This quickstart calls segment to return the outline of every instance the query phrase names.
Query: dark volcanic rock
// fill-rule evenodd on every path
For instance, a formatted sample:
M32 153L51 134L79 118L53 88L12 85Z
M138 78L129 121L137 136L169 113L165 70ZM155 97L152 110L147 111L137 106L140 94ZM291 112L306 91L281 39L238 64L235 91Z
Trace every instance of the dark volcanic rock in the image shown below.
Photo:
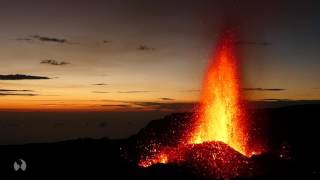
M267 153L250 158L249 164L254 165L249 167L250 171L241 171L246 178L249 173L251 179L258 178L268 178L266 179L281 177L291 178L297 176L301 177L314 178L319 177L320 171L320 167L318 162L320 162L320 147L318 142L319 133L320 105L300 105L287 107L252 110L249 111L250 120L254 128L250 129L251 138L255 138L263 141L266 145ZM165 117L164 119L153 121L145 128L141 130L135 137L137 142L137 149L139 149L139 153L148 151L153 148L160 149L160 146L170 147L174 147L184 134L182 130L188 128L188 124L192 119L193 114L176 114ZM192 159L193 155L189 154L189 163L197 166L188 167L192 171L196 170L206 175L207 171L201 172L202 168L196 169L204 163L206 167L210 166L210 158L205 161L200 161ZM202 150L192 150L191 152L198 154L197 157L205 157L197 153L201 154L207 150L199 148ZM211 176L215 177L217 170L213 170ZM209 147L206 149L214 150ZM203 178L207 176L199 176ZM198 165L196 163L202 162ZM254 147L256 144L252 144Z
M103 139L84 139L67 141L56 143L44 143L20 145L0 145L0 168L1 176L10 175L37 175L46 173L44 177L52 176L65 177L65 175L81 176L86 175L90 176L90 179L96 178L115 179L194 179L203 179L207 177L193 173L193 171L201 171L202 167L198 170L197 167L205 165L209 168L213 158L224 157L225 155L214 155L218 147L213 144L195 146L187 150L185 155L188 163L171 163L163 165L158 164L147 168L138 167L138 161L140 157L140 153L146 143L152 142L151 139L155 139L162 144L170 146L179 141L183 135L183 130L186 126L187 122L191 120L192 114L176 114L168 116L162 119L150 122L148 126L140 131L138 134L128 139L119 140ZM260 166L254 166L254 173L259 172L257 176L249 176L249 179L320 179L320 156L319 135L320 105L303 105L289 107L259 110L249 113L257 128L253 131L259 136L265 138L268 146L268 150L266 154L251 157L249 161L249 169L252 163ZM235 165L249 160L233 152L228 148L222 148L226 150L220 152L222 153L232 154L229 162L231 167L240 167ZM27 166L26 172L15 172L13 168L13 162L19 159L26 160ZM218 172L224 174L222 170L217 169L212 172L212 176L215 176ZM213 155L209 158L201 158L208 153ZM239 162L235 161L238 159L242 160ZM241 177L235 177L237 180ZM216 160L217 163L222 161ZM239 169L240 173L243 171Z

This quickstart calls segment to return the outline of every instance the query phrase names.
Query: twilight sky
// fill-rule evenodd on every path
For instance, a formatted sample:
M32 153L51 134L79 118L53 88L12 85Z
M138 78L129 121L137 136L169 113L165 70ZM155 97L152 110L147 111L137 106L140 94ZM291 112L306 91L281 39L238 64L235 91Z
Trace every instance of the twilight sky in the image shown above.
M192 103L197 102L202 79L207 63L213 52L218 33L224 24L232 24L238 33L237 40L242 72L244 92L248 100L286 99L297 100L320 100L320 35L320 4L316 1L273 1L227 0L195 1L149 0L63 1L33 1L1 0L0 5L0 110L74 110L105 111L166 110L174 110L186 107Z

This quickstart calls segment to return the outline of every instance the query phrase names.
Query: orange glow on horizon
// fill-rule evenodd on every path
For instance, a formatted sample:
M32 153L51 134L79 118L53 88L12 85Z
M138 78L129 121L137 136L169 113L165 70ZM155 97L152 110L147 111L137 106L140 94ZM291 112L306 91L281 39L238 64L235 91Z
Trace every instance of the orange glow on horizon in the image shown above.
M176 111L188 111L189 109L182 108L180 109L161 108L161 105L170 107L170 102L162 102L157 100L151 101L133 101L111 100L68 100L64 101L60 100L35 100L29 101L7 100L3 100L0 104L0 111L23 112L32 112L36 111L43 112L136 112L159 111L166 112L170 113L175 110ZM172 103L185 104L183 103L189 104L193 104L197 102L183 101L176 101ZM158 106L153 106L143 105L144 103L148 104L149 103L155 103L160 105Z

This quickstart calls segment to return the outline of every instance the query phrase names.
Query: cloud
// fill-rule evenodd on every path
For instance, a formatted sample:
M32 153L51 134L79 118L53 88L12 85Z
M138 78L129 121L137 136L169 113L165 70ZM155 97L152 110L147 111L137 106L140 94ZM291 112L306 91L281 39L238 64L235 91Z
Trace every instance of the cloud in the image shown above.
M263 99L254 101L249 101L247 102L249 107L254 108L259 108L257 109L264 108L275 108L292 106L299 105L317 104L320 104L320 100L304 100L286 99L271 98L267 99Z
M109 84L101 83L97 83L95 84L91 84L93 85L100 86L104 86Z
M28 38L18 38L15 40L20 41L32 41L34 39Z
M165 104L166 103L154 102L132 102L132 104L145 107L158 106Z
M262 101L293 101L295 100L289 99L281 99L273 98L270 98L266 99L262 99Z
M101 91L92 91L92 93L103 93L101 94L105 93L109 93L111 92Z
M244 91L285 91L288 89L278 88L243 88Z
M153 91L143 91L135 90L133 91L118 91L118 93L148 93Z
M43 60L39 63L44 64L48 64L57 66L61 66L66 65L71 63L63 61L58 61L51 59L45 59L47 60Z
M35 76L31 75L17 74L10 74L8 75L0 75L0 80L32 80L47 79L51 79L51 78L43 76Z
M26 93L0 93L0 96L38 96L38 94Z
M165 97L163 98L158 98L161 100L168 101L172 101L176 99L170 98Z
M149 47L145 45L140 45L140 47L139 45L137 49L143 51L151 51L155 50L155 48Z
M254 41L236 41L235 44L238 45L251 45L264 46L268 46L272 44L270 42L260 41L262 42Z
M9 89L0 89L0 92L35 92L32 90L23 90Z
M75 44L73 43L72 43L65 39L61 38L57 38L44 36L36 35L30 35L31 38L36 39L43 42L51 42L65 44L63 43L68 44Z
M284 103L288 103L288 105L292 105L307 104L320 104L320 100L314 99L316 100L302 100L290 99L270 98L268 99L262 99L261 102L275 102Z
M113 107L126 108L131 107L131 105L129 104L105 104L100 106L105 107Z

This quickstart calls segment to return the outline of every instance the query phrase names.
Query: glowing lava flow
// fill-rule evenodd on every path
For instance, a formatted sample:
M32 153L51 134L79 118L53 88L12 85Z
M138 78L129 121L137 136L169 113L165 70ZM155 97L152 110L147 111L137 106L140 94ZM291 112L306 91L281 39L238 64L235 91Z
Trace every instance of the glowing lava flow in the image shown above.
M193 120L187 124L187 128L181 137L183 137L173 146L164 146L165 142L159 143L152 143L145 147L147 153L142 155L138 165L146 167L159 163L166 164L166 163L189 164L199 172L206 171L202 173L219 178L228 178L241 175L245 176L251 173L253 167L249 157L254 154L253 149L248 147L248 120L241 99L241 92L240 81L234 49L234 42L232 33L227 31L222 34L216 50L215 55L211 60L204 78L199 110Z
M234 43L231 32L225 32L218 43L218 47L215 56L210 63L207 73L204 80L201 99L200 113L196 122L195 129L189 141L192 144L199 144L204 142L217 141L223 142L244 155L248 155L246 146L247 146L245 113L242 107L241 98L240 80L238 76L237 63L234 54Z

